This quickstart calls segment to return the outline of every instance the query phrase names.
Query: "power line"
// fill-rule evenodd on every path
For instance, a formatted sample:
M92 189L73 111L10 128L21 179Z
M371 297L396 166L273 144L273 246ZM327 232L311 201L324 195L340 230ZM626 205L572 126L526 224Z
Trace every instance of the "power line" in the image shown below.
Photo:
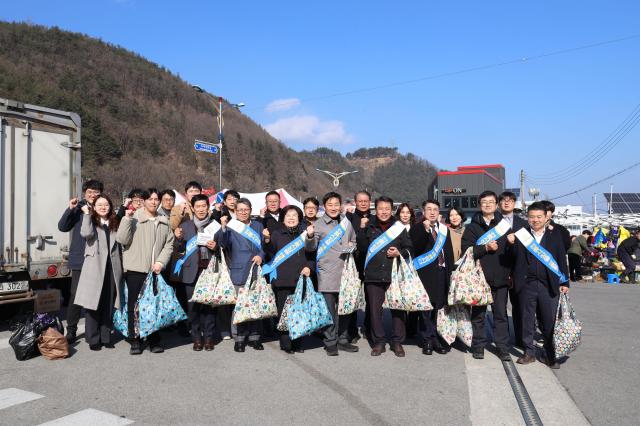
M626 172L640 165L640 162L637 162L617 172L590 184L574 191L558 196L549 199L554 200L562 198L579 193L596 185L606 181L610 179Z
M562 49L536 55L526 56L511 60L467 68L455 71L429 75L412 79L393 82L378 85L339 92L320 96L297 99L273 104L270 104L271 107L284 107L296 105L300 103L304 103L369 92L394 87L412 84L437 79L501 67L514 64L528 62L588 49L640 38L640 34L633 34L628 36ZM257 108L244 108L246 110L259 109Z
M638 104L631 113L603 142L594 148L581 159L572 165L565 168L561 171L549 174L545 177L527 175L530 181L539 184L555 184L563 182L572 178L582 173L592 164L598 161L617 146L637 125L640 121L640 104Z

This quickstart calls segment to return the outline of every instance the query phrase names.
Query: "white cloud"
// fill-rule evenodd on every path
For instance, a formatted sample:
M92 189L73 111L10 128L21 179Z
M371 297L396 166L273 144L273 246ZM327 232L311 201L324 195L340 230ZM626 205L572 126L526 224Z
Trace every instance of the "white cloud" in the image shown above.
M303 116L296 116L280 119L264 127L275 138L287 143L293 142L314 145L328 145L349 144L353 142L354 138L345 129L344 123L336 120L322 121L317 117L312 115L307 115Z
M285 98L283 99L277 99L268 104L265 109L266 112L270 113L288 110L296 107L300 105L301 101L297 98Z

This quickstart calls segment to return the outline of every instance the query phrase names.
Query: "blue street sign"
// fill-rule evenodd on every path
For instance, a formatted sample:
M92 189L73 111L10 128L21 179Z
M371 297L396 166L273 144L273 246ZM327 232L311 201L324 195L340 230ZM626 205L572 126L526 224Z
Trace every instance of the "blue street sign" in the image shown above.
M195 142L194 145L195 150L198 151L205 152L213 154L217 154L219 150L217 145L200 142Z

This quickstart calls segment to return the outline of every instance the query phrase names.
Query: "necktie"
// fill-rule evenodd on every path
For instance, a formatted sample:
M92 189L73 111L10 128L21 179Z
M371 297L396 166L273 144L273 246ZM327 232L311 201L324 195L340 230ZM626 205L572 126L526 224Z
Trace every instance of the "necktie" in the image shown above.
M443 250L441 250L438 256L438 266L440 267L444 267L445 261L443 253ZM432 226L431 230L432 236L434 240L434 244L437 239L438 233L435 226Z

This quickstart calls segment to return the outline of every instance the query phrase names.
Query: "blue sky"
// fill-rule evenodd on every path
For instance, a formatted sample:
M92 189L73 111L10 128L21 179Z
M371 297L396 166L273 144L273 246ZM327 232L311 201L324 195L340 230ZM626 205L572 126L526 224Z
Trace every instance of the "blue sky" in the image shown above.
M524 167L532 186L539 186L543 195L556 196L578 189L637 162L640 129L634 129L604 157L586 161L587 166L554 184L544 184L544 178L560 173L602 143L640 102L640 37L605 45L487 69L338 96L331 95L459 71L640 34L640 1L437 2L326 1L322 2L236 2L109 0L50 2L23 0L2 5L2 20L31 22L84 33L122 46L168 68L185 79L233 102L246 102L245 113L295 149L310 149L325 145L345 153L364 146L395 145L402 152L412 152L447 170L462 165L501 163L507 167L507 186L517 186L519 170ZM608 191L611 182L616 192L640 192L640 166L558 203L586 204L590 209L592 193ZM605 208L601 194L599 208Z

